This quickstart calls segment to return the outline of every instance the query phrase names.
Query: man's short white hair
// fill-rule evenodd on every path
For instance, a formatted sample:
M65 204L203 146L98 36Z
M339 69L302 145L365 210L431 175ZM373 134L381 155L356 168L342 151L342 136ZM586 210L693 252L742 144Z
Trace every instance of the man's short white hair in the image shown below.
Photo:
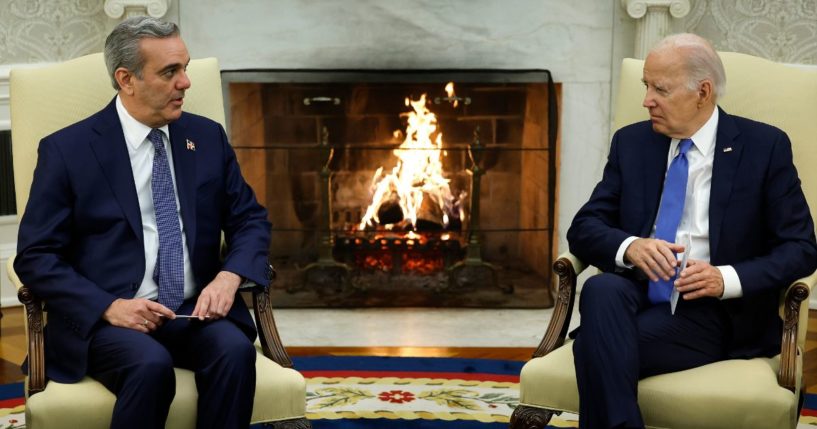
M649 53L660 51L671 50L682 53L682 57L686 68L687 86L690 90L697 90L700 82L709 79L713 84L715 101L725 95L726 76L723 64L718 54L707 40L697 35L689 33L681 33L668 36L661 40L651 49Z

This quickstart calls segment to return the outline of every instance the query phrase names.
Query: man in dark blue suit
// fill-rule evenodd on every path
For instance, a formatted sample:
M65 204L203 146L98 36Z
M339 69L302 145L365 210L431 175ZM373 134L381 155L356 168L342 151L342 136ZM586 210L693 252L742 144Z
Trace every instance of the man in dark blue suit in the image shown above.
M243 300L236 297L239 284L246 279L265 286L271 280L268 259L270 228L266 212L244 180L222 126L208 119L182 111L184 93L192 85L185 72L190 58L176 25L145 17L129 19L118 25L106 40L105 59L117 96L101 112L42 139L28 205L20 225L15 272L45 304L50 314L45 332L47 377L59 382L72 383L89 374L117 395L111 428L163 428L175 390L174 365L196 372L199 428L245 428L249 425L255 388L255 328ZM220 260L222 232L227 245L226 255ZM193 315L191 320L176 315Z
M781 322L777 314L780 291L793 281L817 270L817 249L814 226L792 159L791 144L786 134L777 128L726 113L716 105L724 91L725 75L720 58L707 41L690 33L665 38L647 55L642 76L647 91L643 104L649 111L651 120L624 127L614 135L603 176L588 201L576 215L567 235L571 252L604 272L585 281L580 298L581 323L573 347L580 401L580 428L644 428L637 401L637 382L642 377L683 370L730 358L772 356L780 352ZM687 266L676 276L680 254L687 252Z

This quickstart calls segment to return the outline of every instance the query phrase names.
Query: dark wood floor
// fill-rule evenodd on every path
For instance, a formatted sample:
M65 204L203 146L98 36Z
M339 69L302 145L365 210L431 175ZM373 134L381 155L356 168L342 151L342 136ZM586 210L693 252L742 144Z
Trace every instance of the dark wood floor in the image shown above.
M292 356L327 355L352 356L357 355L442 357L483 358L517 360L523 361L529 359L536 345L532 344L529 348L450 347L292 347L287 349ZM26 349L22 307L5 308L0 323L2 331L0 335L0 383L10 383L24 380L19 367L25 356ZM817 393L817 310L811 310L809 316L809 323L804 360L805 381L808 393Z

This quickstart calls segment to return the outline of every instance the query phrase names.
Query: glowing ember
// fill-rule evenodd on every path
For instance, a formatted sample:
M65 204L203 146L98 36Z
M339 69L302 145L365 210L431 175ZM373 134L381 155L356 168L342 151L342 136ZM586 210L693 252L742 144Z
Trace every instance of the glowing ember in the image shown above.
M396 223L406 222L413 229L417 226L418 216L430 215L434 217L432 222L446 228L449 223L449 213L460 213L452 211L456 200L451 192L448 179L443 176L442 163L442 135L437 128L437 117L426 107L426 93L417 100L405 99L406 105L412 107L412 111L402 114L408 121L404 141L393 153L398 159L395 167L388 173L384 173L384 167L378 168L372 179L372 202L366 210L358 229L364 230L369 226L382 225L390 231ZM446 87L449 94L453 94L453 82Z

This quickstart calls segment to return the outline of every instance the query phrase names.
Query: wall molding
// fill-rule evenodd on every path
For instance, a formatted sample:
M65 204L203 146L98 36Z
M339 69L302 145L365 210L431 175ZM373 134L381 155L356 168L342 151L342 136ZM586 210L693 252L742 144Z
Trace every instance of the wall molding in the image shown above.
M0 131L5 130L10 130L11 127L10 122L10 90L9 81L10 67L6 66L0 66Z
M0 307L6 307L19 306L21 304L17 298L16 291L8 278L6 272L6 268L9 258L16 254L16 242L9 243L0 243L0 273L3 277L0 280L0 285L5 286L0 289Z
M161 18L165 16L171 4L171 0L105 0L104 6L104 10L107 16L114 19L125 19L136 16L143 16L148 15L155 18Z
M47 63L6 64L0 65L0 130L11 130L10 115L10 74L12 69L19 68L37 68L54 63L49 62Z
M689 0L620 0L630 17L636 20L636 33L634 43L635 58L643 59L654 45L670 33L670 17L678 19L684 17L690 12L691 6Z

